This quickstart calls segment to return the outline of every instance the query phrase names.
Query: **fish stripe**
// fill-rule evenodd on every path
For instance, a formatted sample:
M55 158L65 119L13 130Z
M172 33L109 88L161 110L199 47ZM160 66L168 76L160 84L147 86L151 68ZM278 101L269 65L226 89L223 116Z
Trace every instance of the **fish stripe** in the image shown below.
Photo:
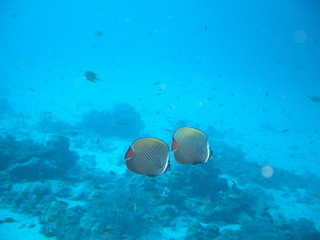
M133 150L133 157L126 161L128 169L136 173L144 174L150 176L156 176L161 174L165 171L168 164L169 151L169 147L165 143L158 139L152 138L142 138L137 140L132 144Z
M207 161L209 157L210 153L209 151L208 140L205 134L198 130L193 128L185 127L177 129L174 135L174 139L176 140L179 145L176 150L174 154L175 158L179 163L186 164L190 164L203 163Z

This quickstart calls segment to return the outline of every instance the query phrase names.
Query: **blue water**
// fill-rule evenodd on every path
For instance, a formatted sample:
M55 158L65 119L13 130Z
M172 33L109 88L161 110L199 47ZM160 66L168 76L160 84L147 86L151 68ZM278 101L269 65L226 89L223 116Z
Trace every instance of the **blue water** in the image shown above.
M320 2L315 0L246 1L168 1L113 1L75 1L3 0L0 4L0 84L0 143L1 201L0 208L17 213L29 214L46 223L41 225L40 235L60 239L150 239L156 236L160 239L290 239L319 239L320 223L315 212L320 211L320 162L320 40L319 19ZM204 165L180 166L171 155L171 171L153 179L128 172L123 157L129 145L139 137L154 137L162 139L170 146L173 132L181 126L193 126L207 134L215 158ZM116 206L122 210L128 205L138 228L129 230L119 227L108 227L108 219L97 227L92 224L92 231L82 226L84 222L99 221L99 212L107 211L124 197L127 201ZM61 213L49 213L42 210L48 208L43 199L44 195L71 201L85 202L84 210L91 213L79 215L77 223L59 222ZM32 206L41 203L40 214L27 210L26 206L13 199L20 184L34 184L40 182L51 191L41 194ZM225 209L232 204L247 201L240 189L252 200L259 189L262 200L252 203L253 208L242 211L245 205L234 206L235 219L221 219L217 209L207 216L208 209L219 208ZM265 165L271 166L275 174L265 179L259 170ZM88 198L73 195L69 192L82 184ZM93 71L99 78L95 83L84 78L85 71ZM68 181L69 194L52 186ZM45 175L52 168L40 164L54 160L54 174ZM34 166L27 176L16 167ZM4 216L0 216L2 232L9 228ZM297 224L285 233L280 224ZM213 235L197 236L198 232L217 232ZM93 189L84 184L93 182L100 186ZM74 207L71 203L66 211L74 215ZM109 208L93 205L102 200ZM308 224L299 223L300 218L308 218ZM228 186L215 189L222 182L226 181ZM234 225L240 230L223 230ZM114 190L113 199L105 200ZM143 229L144 219L148 224L148 229ZM75 166L79 167L79 171L70 172ZM256 235L255 229L260 229L261 236ZM93 213L87 209L100 209ZM69 165L63 159L71 159ZM260 222L259 228L253 222ZM269 224L273 227L261 228ZM237 187L231 188L236 181Z

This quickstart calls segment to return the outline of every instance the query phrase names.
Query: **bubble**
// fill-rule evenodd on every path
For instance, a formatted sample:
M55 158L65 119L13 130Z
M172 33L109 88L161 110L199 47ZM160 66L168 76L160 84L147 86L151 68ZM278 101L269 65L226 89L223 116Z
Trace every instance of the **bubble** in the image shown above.
M307 38L307 35L305 31L300 29L298 30L296 30L293 34L293 39L295 43L299 43L300 44L305 42Z
M268 178L272 177L274 172L273 168L269 165L264 165L263 167L262 165L261 171L260 169L261 174L264 178Z

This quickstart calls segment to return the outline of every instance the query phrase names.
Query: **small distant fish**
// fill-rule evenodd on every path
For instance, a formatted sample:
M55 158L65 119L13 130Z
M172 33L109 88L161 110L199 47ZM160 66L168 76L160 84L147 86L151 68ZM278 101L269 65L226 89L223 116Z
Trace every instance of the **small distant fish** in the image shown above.
M58 206L62 206L67 207L70 205L68 203L60 200L57 200L55 201Z
M160 140L155 138L145 137L146 138L141 138L133 142L130 146L128 150L125 155L126 163L127 167L130 171L152 177L158 176L162 174L170 169L169 156L169 148L167 144Z
M92 189L97 190L101 190L102 188L98 185L96 184L92 186Z
M51 232L48 232L44 233L44 236L47 238L52 238L56 236L56 234Z
M103 32L99 31L95 31L95 36L98 37L102 37L103 36Z
M84 74L84 79L85 79L87 80L95 83L97 80L100 80L94 72L90 71L86 71Z
M280 132L285 133L289 131L288 129L285 129Z
M318 96L312 96L306 95L306 97L308 97L311 101L319 103L317 102L320 102L320 97Z
M135 213L137 209L137 207L136 202L133 203L133 209Z
M207 30L207 25L202 25L198 31L198 33L200 33Z
M173 137L171 149L174 150L174 156L177 162L184 164L195 164L204 163L208 161L212 156L212 152L210 149L208 139L204 133L197 129L189 127L181 127L176 130Z
M66 134L72 136L76 136L80 133L78 131L74 131L70 130L72 131L67 131Z
M204 203L200 201L194 201L192 204L193 207L200 207L204 206Z
M103 199L101 197L97 195L93 195L92 197L91 195L91 199L95 201L98 201Z
M161 219L158 217L150 217L149 216L148 221L152 223L159 221Z
M175 110L175 106L173 105L168 105L168 106L171 110Z
M9 217L4 219L4 223L13 223L17 221L13 219L14 218Z
M19 229L25 228L26 226L26 224L23 224L19 226Z
M36 225L33 223L30 224L26 227L30 228L34 228Z
M270 93L269 91L266 91L264 97L268 97Z
M116 233L111 231L107 231L103 232L102 236L103 234L103 237L108 238L114 237Z

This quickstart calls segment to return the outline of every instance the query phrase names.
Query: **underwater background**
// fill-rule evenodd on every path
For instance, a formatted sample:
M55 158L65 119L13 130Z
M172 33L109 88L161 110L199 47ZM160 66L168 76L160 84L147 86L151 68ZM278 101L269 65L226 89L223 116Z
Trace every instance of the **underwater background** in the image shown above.
M155 1L139 0L77 1L3 0L0 4L0 204L0 240L23 239L88 239L189 240L193 239L244 240L270 239L307 240L320 239L320 117L320 2L316 0L243 1L201 0L169 0ZM193 165L180 165L170 156L170 171L153 178L128 171L123 157L131 143L142 136L160 138L170 146L174 130L184 126L196 127L207 135L214 157L205 164Z

